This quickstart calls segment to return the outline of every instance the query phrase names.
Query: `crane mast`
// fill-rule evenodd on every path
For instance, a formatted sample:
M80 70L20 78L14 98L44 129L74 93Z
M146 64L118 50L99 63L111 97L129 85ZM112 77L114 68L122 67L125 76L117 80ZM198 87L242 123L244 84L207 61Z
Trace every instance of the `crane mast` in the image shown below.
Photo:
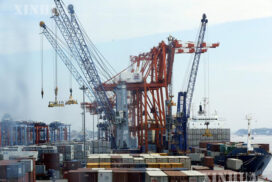
M187 149L187 125L188 119L190 116L190 111L194 90L197 76L199 65L201 53L203 53L202 48L206 30L206 25L208 22L206 15L207 14L203 14L201 21L201 26L197 42L196 49L190 74L187 90L184 92L179 92L178 95L177 116L177 121L176 134L175 138L178 145L178 149L176 150L186 151Z

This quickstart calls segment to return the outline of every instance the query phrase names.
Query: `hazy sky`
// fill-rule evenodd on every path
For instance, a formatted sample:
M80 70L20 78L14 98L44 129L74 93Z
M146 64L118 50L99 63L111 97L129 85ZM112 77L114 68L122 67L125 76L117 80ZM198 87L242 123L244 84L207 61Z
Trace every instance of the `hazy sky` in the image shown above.
M247 126L244 117L246 113L253 113L257 121L253 123L253 127L272 127L270 116L272 108L272 88L271 84L272 74L272 64L270 50L272 39L271 35L272 29L272 0L230 0L226 1L216 0L193 0L189 1L183 0L117 0L113 1L107 0L64 0L65 4L73 3L80 19L89 35L104 55L119 72L129 64L129 56L138 54L147 51L171 34L177 38L185 41L190 40L195 41L202 13L206 13L209 20L206 40L210 42L220 42L221 46L202 56L194 100L195 105L199 104L203 95L203 66L209 62L210 78L210 96L211 110L217 110L221 117L225 119L227 125L234 129L242 128ZM53 6L53 0L26 0L22 1L14 0L1 0L0 5L0 117L5 113L9 113L16 119L29 119L49 122L55 120L71 123L74 129L81 129L81 110L78 105L64 108L47 108L48 101L54 99L53 67L54 53L49 45L45 40L45 97L42 101L40 94L40 34L39 21L44 20L48 26L53 27L50 10ZM182 87L187 65L191 56L180 55L175 58L174 73L174 93L178 92ZM67 100L69 95L69 73L60 61L59 78L59 94L60 100ZM82 95L74 81L74 96L78 101L82 100ZM92 126L90 115L87 126Z

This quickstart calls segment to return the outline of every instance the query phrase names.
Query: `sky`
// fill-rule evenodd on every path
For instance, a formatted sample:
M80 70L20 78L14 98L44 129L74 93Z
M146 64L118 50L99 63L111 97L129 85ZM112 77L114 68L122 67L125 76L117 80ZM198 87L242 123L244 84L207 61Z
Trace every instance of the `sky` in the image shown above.
M272 105L272 87L270 83L272 78L272 63L269 49L272 38L270 34L272 30L272 0L230 0L226 1L216 0L193 0L189 1L183 0L117 0L113 1L107 0L64 0L65 4L73 3L78 16L86 31L102 53L119 72L129 64L129 56L148 51L154 46L171 35L181 40L193 42L196 38L202 13L206 13L209 20L205 41L210 42L220 42L220 47L209 51L201 57L201 61L193 103L196 107L199 104L204 94L204 67L209 66L209 85L210 111L216 110L224 120L227 126L234 130L248 127L244 116L250 112L254 117L253 127L272 127L270 116ZM50 17L54 1L42 0L38 1L34 0L1 0L0 6L0 117L6 113L10 113L16 120L31 120L49 122L57 120L71 124L74 129L81 129L81 110L78 105L62 108L47 108L48 102L54 99L54 84L53 69L54 53L49 45L45 40L44 47L45 58L44 77L45 96L42 100L40 95L41 85L40 31L39 22L44 21L49 27L55 27ZM175 60L174 67L174 93L178 93L183 87L183 81L192 56L184 55L178 55ZM69 96L69 73L63 64L59 62L59 100L67 100ZM75 82L73 82L74 96L78 101L82 101L82 94ZM92 127L92 117L87 115L87 127Z

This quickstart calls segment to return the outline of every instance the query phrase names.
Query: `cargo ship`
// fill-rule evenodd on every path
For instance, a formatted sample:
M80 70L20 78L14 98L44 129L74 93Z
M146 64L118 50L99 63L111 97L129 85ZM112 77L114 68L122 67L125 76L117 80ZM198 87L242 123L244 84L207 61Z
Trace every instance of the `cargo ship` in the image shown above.
M190 147L191 154L187 154L192 158L193 163L199 164L204 161L201 158L205 156L209 156L214 158L214 163L218 165L222 166L226 169L229 169L245 173L249 173L259 177L263 172L269 163L272 156L269 152L269 144L252 144L251 130L250 125L252 118L248 114L246 118L248 121L248 139L247 143L239 142L230 142L230 129L225 127L224 126L224 121L217 116L216 111L214 115L209 115L206 111L206 103L204 98L204 107L200 106L196 116L192 116L188 124L188 143ZM204 155L197 155L202 154Z

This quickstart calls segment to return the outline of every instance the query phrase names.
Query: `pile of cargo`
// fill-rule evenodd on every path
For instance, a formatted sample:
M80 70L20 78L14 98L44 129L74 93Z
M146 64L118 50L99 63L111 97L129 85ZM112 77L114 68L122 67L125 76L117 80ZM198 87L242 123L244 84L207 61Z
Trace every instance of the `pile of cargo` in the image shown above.
M22 150L22 151L27 152L37 152L38 154L37 158L35 159L40 160L41 160L43 155L43 154L52 153L57 153L57 147L55 146L44 145L38 146L34 146L35 145L31 146L24 146Z
M0 181L22 181L33 182L36 180L35 169L35 159L27 158L29 159L25 159L7 160L0 160Z
M74 145L58 145L57 148L58 153L59 153L63 155L63 160L65 161L69 161L74 159Z
M104 154L111 153L111 143L109 141L99 140L93 140L95 141L91 141L90 146L90 153L93 154Z
M214 164L224 165L227 169L236 170L234 171L239 171L243 163L243 161L236 159L229 158L229 159L225 161L225 156L231 152L236 149L246 149L247 145L242 142L226 142L224 143L220 142L203 141L199 142L199 147L192 147L191 149L191 153L187 154L191 159L192 160L192 164L200 164L204 166L208 167L211 169L213 169ZM268 152L269 152L269 144L253 144L252 147L258 149L262 149Z
M199 145L201 141L218 142L229 142L230 140L230 129L209 129L211 136L205 136L206 129L188 129L188 145L191 146L195 147L199 146Z
M191 159L187 156L163 156L159 154L91 154L93 155L89 155L87 163L87 168L183 168L190 169L191 167Z
M223 170L217 171L209 170L197 171L182 169L171 169L149 168L98 168L87 169L85 168L80 168L76 170L70 170L65 177L69 182L76 181L81 181L104 182L194 182L203 182L214 181L218 182L231 181L244 181L245 179L242 173L235 172L228 170Z
M84 157L84 144L80 143L76 144L74 144L74 159L83 161ZM85 150L89 152L89 150L86 150L89 148L85 147L88 148Z

